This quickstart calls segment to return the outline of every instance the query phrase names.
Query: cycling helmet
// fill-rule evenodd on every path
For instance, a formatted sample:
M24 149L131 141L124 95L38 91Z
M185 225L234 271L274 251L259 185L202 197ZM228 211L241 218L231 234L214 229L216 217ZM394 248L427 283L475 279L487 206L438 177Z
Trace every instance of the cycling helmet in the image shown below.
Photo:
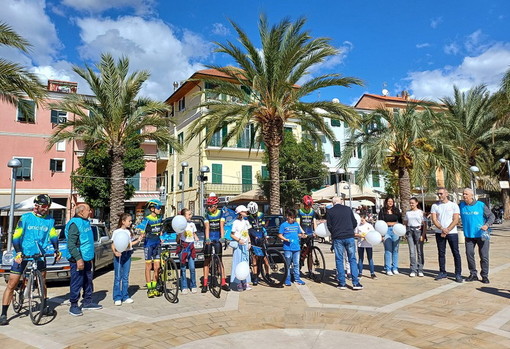
M218 205L219 201L218 197L214 196L207 198L206 203L206 205L210 206L214 205Z
M249 202L247 206L249 213L253 215L257 213L258 211L258 205L257 203L252 201L253 202Z
M313 204L313 200L311 196L309 195L305 195L302 200L303 204L306 206L312 206Z
M152 199L147 202L146 207L150 209L151 207L160 208L163 206L162 202L160 200L156 199Z
M52 199L46 194L41 194L37 196L36 196L34 200L34 204L41 205L51 205L52 201Z

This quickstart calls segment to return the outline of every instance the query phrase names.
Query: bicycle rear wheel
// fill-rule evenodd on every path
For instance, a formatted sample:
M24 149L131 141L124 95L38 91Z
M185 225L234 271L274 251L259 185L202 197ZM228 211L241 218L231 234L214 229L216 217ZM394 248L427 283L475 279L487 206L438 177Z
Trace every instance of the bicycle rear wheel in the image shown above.
M165 262L162 268L161 275L163 287L164 295L167 300L172 303L178 303L179 280L179 276L177 266L174 260L170 256Z
M220 298L221 290L221 260L218 255L215 254L211 256L209 282L209 290L216 298Z
M309 274L312 280L318 283L320 283L323 281L325 273L325 260L322 252L319 247L313 246L308 256L307 263L308 263L307 267L308 267Z
M23 307L24 299L24 294L26 287L26 279L25 275L21 275L20 279L14 290L13 294L12 303L13 309L15 313L20 313Z
M285 261L283 254L277 250L270 248L266 250L266 254L269 265L269 269L268 271L263 259L261 263L262 273L263 278L268 285L272 287L282 287L286 278L288 271L288 267Z
M43 312L45 305L44 282L42 274L39 270L36 270L31 273L28 284L28 296L29 314L32 322L36 325L40 322Z

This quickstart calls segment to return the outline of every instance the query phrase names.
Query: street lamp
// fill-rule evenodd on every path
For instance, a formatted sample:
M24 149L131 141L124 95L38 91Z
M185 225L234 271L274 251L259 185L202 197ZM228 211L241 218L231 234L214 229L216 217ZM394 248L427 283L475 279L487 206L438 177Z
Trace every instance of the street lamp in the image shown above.
M414 189L419 190L420 190L422 199L422 209L425 213L425 204L424 189L426 188L422 187L417 187Z
M480 171L478 167L476 166L472 166L471 165L470 170L472 173L471 184L471 188L473 191L475 198L476 196L476 186L475 179L476 173Z
M160 200L166 207L166 187L163 185L159 187Z
M504 164L505 163L506 163L508 171L509 181L510 179L510 160L504 159L506 158L503 158L499 159L499 162Z
M22 165L21 161L17 159L12 159L8 162L7 166L12 169L12 179L10 201L9 221L8 232L7 251L10 251L12 247L12 240L14 220L14 207L15 201L16 179L16 173L17 169L21 167Z
M199 181L200 183L200 193L199 197L200 199L199 204L200 210L200 214L203 215L205 214L204 209L204 196L205 192L204 187L204 182L208 179L206 175L206 173L210 173L210 168L207 166L202 166L200 169Z
M182 163L181 161L182 174L182 178L181 187L182 191L181 196L181 209L185 208L184 203L184 197L185 179L185 168L189 166L187 162L183 161Z

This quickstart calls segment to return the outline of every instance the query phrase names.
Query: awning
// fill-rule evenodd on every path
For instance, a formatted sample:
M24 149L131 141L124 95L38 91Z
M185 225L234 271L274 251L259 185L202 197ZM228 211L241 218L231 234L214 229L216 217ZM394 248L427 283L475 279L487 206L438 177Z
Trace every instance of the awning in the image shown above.
M263 192L260 188L257 188L235 196L229 199L229 203L234 202L249 201L266 202L268 201Z

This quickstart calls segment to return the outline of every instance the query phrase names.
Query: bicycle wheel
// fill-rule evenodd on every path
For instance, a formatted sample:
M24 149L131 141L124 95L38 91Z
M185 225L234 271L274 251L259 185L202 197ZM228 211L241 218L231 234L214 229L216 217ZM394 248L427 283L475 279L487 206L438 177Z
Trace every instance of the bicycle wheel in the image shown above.
M179 275L176 263L170 256L165 262L162 268L162 274L161 272L164 294L165 298L172 303L178 303L179 279Z
M209 282L209 290L216 298L220 298L221 290L221 261L218 255L211 255Z
M30 275L28 286L28 297L29 313L31 320L33 324L37 325L41 319L45 305L44 282L41 272L38 270L34 270Z
M266 254L269 266L269 271L266 266L263 260L261 264L262 272L262 276L268 285L272 287L282 287L286 278L288 271L288 267L285 261L285 259L282 253L275 249L266 249Z
M307 261L308 265L307 265L310 277L314 281L318 283L322 282L324 278L325 272L325 260L322 252L319 247L313 246L310 251Z
M13 293L12 303L13 309L15 313L20 313L23 307L24 299L24 295L26 288L26 279L24 275L22 275L19 280L17 285Z

